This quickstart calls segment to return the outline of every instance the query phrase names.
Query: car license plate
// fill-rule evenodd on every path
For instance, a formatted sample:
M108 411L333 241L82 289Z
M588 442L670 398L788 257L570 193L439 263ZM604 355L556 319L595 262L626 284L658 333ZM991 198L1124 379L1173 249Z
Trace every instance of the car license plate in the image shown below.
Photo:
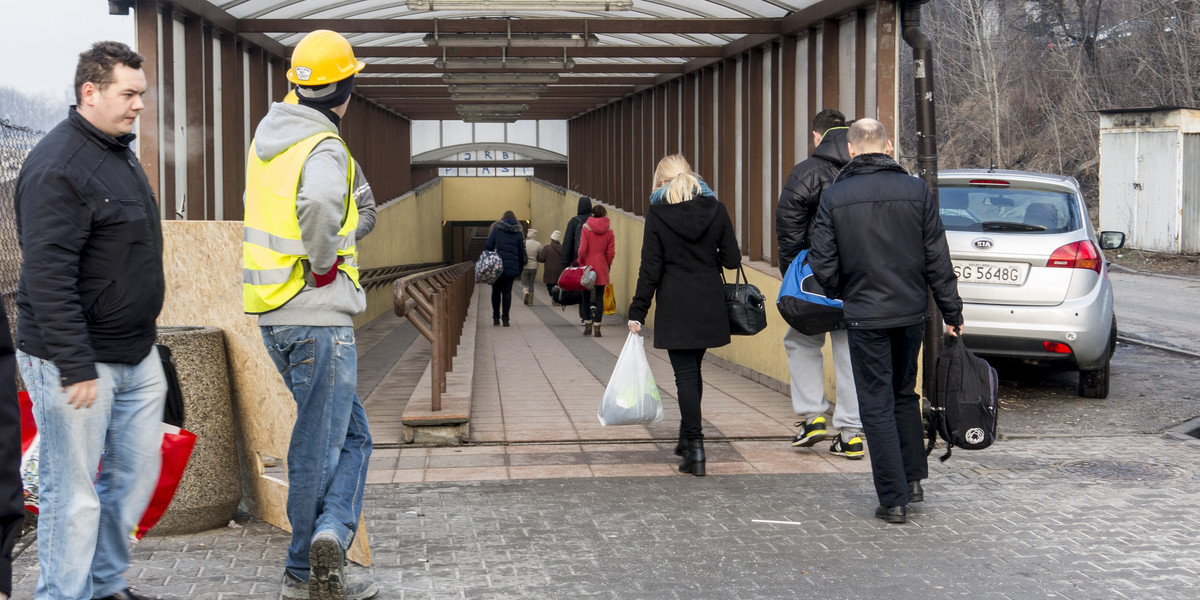
M970 262L960 262L954 261L953 266L957 279L962 282L1009 285L1020 285L1024 282L1028 265L1016 263Z

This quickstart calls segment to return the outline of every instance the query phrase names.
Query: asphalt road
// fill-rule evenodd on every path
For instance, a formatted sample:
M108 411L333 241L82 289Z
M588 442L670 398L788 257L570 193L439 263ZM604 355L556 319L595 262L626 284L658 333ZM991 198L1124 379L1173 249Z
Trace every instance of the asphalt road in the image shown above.
M1119 332L1122 336L1200 355L1200 280L1180 277L1134 273L1114 269L1109 273L1113 286L1115 311L1117 315Z

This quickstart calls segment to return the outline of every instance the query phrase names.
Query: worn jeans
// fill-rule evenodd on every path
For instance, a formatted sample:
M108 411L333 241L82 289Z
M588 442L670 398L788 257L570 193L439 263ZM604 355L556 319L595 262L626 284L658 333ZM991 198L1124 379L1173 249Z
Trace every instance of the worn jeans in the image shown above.
M915 390L919 354L926 325L921 324L887 329L849 329L849 343L862 420L870 449L871 467L879 504L883 506L901 506L909 504L908 482L926 479L928 474L921 417L920 396Z
M825 396L824 363L822 348L826 342L826 333L810 336L788 327L783 339L791 378L791 398L794 411L802 421L823 414L830 408L830 402ZM833 426L848 434L842 437L848 441L853 435L862 432L858 400L851 363L846 330L836 330L829 333L834 365L836 396L833 415Z
M139 364L95 363L98 376L96 400L90 408L76 409L67 404L58 369L52 362L17 351L18 368L31 397L39 435L39 487L38 556L41 571L34 598L38 600L86 600L108 596L128 587L122 575L129 562L129 536L145 511L157 483L161 462L161 427L167 386L158 351L153 348Z
M293 531L285 567L302 580L307 581L309 568L309 547L315 533L326 531L337 535L344 550L351 544L362 512L363 495L372 442L364 409L356 392L357 370L357 352L353 328L347 327L267 326L260 328L265 345L296 402L297 413L286 460L289 481L287 513Z

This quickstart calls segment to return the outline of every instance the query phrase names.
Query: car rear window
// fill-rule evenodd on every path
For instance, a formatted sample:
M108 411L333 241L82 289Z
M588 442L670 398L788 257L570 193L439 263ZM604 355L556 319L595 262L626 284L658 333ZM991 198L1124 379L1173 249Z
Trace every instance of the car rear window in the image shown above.
M939 189L940 214L946 229L952 231L1011 231L1035 234L1042 233L1060 233L1077 229L1082 225L1075 195L1071 193L1045 190L1015 189L1008 187L974 187L941 185Z

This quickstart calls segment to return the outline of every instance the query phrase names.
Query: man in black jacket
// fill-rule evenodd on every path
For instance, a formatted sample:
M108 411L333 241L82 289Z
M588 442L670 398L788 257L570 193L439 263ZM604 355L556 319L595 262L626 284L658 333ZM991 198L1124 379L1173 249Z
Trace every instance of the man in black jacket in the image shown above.
M562 262L563 267L570 267L577 259L578 250L581 240L582 227L592 215L592 199L586 196L581 196L577 205L577 214L570 219L566 227L562 244L563 251ZM582 323L593 320L589 308L591 304L590 300L591 296L590 291L585 289L581 292L583 300L579 306L579 315Z
M166 381L154 341L164 294L161 227L156 199L130 146L147 87L141 56L120 42L99 42L80 55L75 78L76 106L28 155L18 179L14 201L19 241L25 255L18 288L17 361L22 378L31 395L40 436L39 565L38 598L70 598L137 599L121 576L129 561L128 537L143 513L157 482Z
M792 169L779 199L776 221L780 270L783 275L800 252L810 247L811 228L822 193L833 181L840 170L850 159L846 142L845 116L837 109L824 109L814 117L812 133L815 149L811 157L799 163ZM823 349L827 334L807 335L788 326L783 339L789 367L793 410L801 420L795 425L801 429L792 440L792 446L810 447L828 436L825 415L831 404L825 396ZM834 406L833 423L840 431L830 447L830 453L852 459L861 459L865 453L861 433L862 429L846 334L843 328L829 333L834 364L837 402Z
M843 299L854 375L864 429L871 446L870 457L879 504L874 515L890 523L905 523L907 503L923 501L922 481L928 473L923 444L919 394L915 391L918 357L927 319L927 290L931 289L949 335L962 334L962 305L937 204L925 181L912 176L891 158L892 146L881 123L873 119L860 119L851 126L847 136L851 160L823 195L814 225L810 262L816 278L829 296Z

